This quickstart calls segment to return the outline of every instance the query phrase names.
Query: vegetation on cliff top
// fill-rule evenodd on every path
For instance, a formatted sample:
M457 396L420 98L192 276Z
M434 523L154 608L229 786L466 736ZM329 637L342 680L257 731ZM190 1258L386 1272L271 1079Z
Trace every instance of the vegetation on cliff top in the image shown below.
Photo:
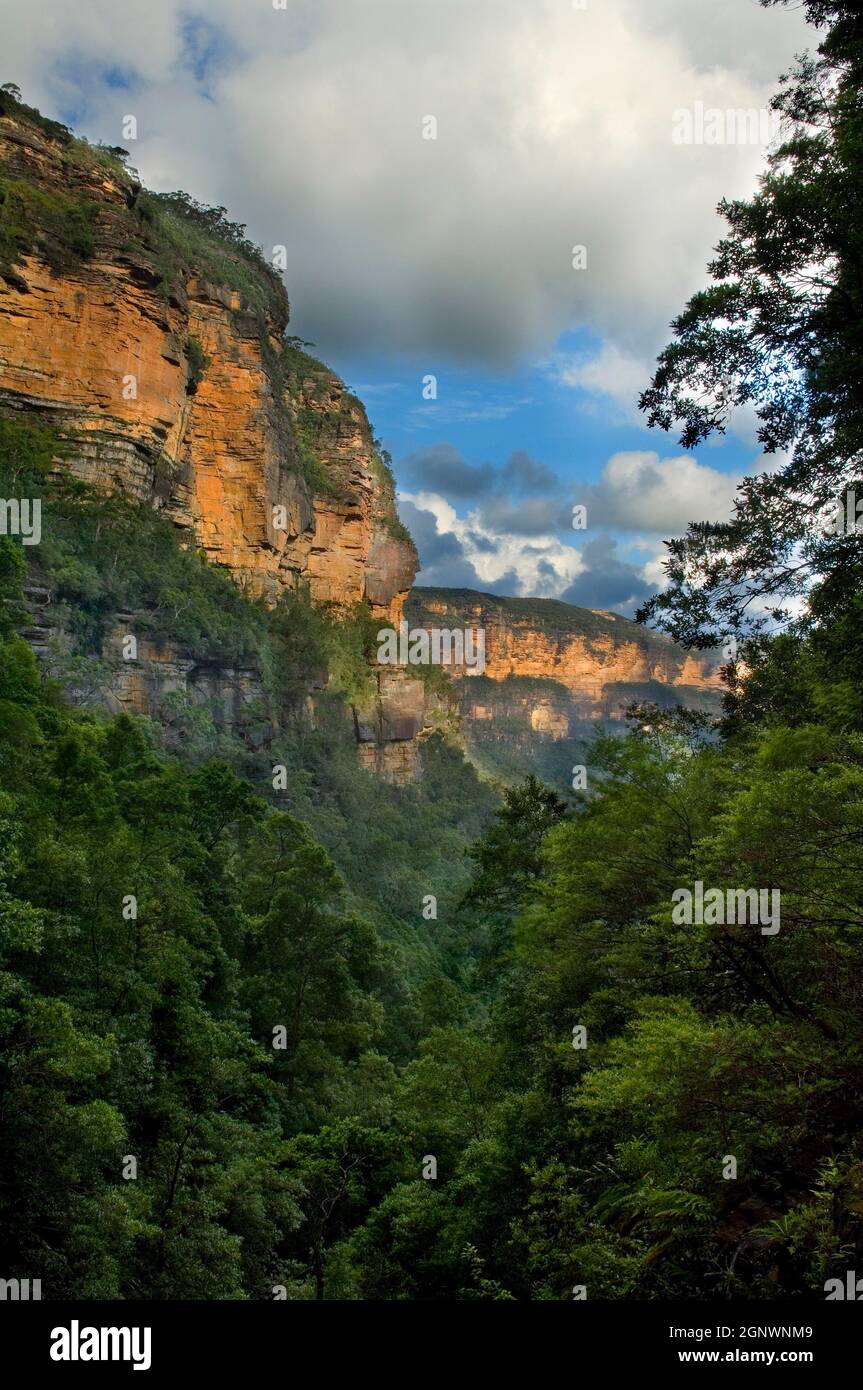
M134 210L138 220L138 231L143 247L151 253L167 294L184 289L188 276L193 275L238 293L244 310L259 317L264 331L283 332L288 320L288 299L281 277L264 255L245 235L245 227L229 220L224 207L210 207L199 203L184 192L158 193L143 191L137 198Z
M446 618L461 621L479 608L497 615L502 623L534 628L552 637L582 636L586 638L611 637L616 644L628 639L661 654L675 650L665 635L640 626L628 619L573 605L560 600L525 597L502 596L468 589L414 586L409 602L409 611L414 621L421 621L429 604L442 605Z
M306 403L306 392L320 382L339 384L341 412L358 409L365 422L363 404L343 388L330 368L303 350L308 345L285 333L289 317L288 297L279 271L247 236L245 225L230 220L226 208L205 206L183 191L156 193L143 189L126 164L129 153L121 148L92 145L24 103L13 83L0 88L0 114L37 131L56 147L56 177L38 175L20 157L0 166L0 272L15 282L15 264L34 251L58 274L75 269L94 255L99 237L110 227L109 254L116 254L117 247L151 265L165 298L183 299L192 276L239 297L239 311L256 321L263 363L272 384L271 405L284 442L285 467L298 468L312 492L342 499L344 486L318 454L319 434L325 423ZM382 485L381 522L390 534L408 545L413 541L396 516L391 476L366 421L373 467ZM189 394L195 393L208 364L200 343L192 336L187 344ZM112 174L126 197L106 203L103 186L105 170ZM286 397L297 403L295 420Z
M24 103L13 83L0 89L0 115L32 127L57 147L57 169L63 184L41 186L18 170L18 178L4 177L0 192L0 261L7 269L36 245L53 269L59 270L93 254L94 225L105 204L99 176L109 169L127 194L126 206L111 209L126 231L131 246L152 258L167 294L181 292L190 273L239 292L246 311L271 319L280 333L288 321L288 300L281 277L259 248L245 235L245 226L229 219L226 208L205 206L183 192L157 193L142 191L126 165L128 152L118 146L92 145Z

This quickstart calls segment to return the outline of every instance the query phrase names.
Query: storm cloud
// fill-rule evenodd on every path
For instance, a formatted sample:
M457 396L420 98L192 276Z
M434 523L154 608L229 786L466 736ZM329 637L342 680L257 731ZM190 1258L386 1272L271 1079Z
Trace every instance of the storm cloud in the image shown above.
M612 609L629 614L663 583L664 538L684 531L690 519L719 521L729 517L738 478L697 462L686 454L664 459L652 451L619 452L610 458L597 482L583 484L564 479L525 452L514 453L499 468L471 466L453 445L439 445L411 456L404 475L419 480L417 491L401 494L400 515L416 539L422 567L420 583L481 588L502 593L559 597L580 606ZM586 507L587 525L583 530L574 530L572 511L574 505ZM449 490L437 489L440 482L449 482Z
M5 0L0 25L5 79L20 83L26 99L109 144L125 144L150 187L184 188L202 201L226 205L265 249L284 244L296 330L327 352L411 354L431 371L444 359L502 365L547 348L567 329L586 324L623 353L652 354L669 318L699 283L719 226L714 205L751 189L764 151L749 145L685 148L671 142L673 109L692 106L757 107L765 103L795 51L814 40L799 11L765 10L748 0L709 6L680 0L604 0L581 9L563 0L364 0L291 0L284 8L226 0L125 0L119 14L112 0ZM587 269L572 268L575 245L586 246ZM124 116L137 118L137 139L124 136Z

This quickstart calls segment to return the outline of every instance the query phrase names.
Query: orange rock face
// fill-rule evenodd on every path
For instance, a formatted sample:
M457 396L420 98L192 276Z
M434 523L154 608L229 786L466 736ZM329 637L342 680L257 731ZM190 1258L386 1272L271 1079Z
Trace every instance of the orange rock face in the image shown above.
M723 686L716 661L683 651L670 640L617 615L586 610L555 601L507 599L463 590L414 589L407 615L411 625L433 628L483 631L485 646L485 676L499 683L512 676L554 681L571 693L573 713L585 718L615 717L620 686L636 699L639 687L668 686L717 697ZM548 708L548 702L538 699L529 719L534 730L559 738L564 733L564 720ZM469 717L481 720L490 717L481 693L474 708L470 680L465 682L462 707ZM464 667L451 670L454 676L467 675Z
M250 593L275 603L280 593L305 582L313 599L345 606L364 599L380 615L397 622L416 569L414 545L397 527L392 481L381 467L364 410L333 374L317 364L289 381L276 369L287 319L286 296L282 315L244 312L240 290L221 284L189 272L167 290L136 209L140 189L133 177L70 158L69 149L32 126L0 117L0 168L6 176L46 194L78 193L96 208L93 253L76 263L50 266L38 244L0 279L0 405L36 415L58 428L69 442L65 464L86 481L105 489L119 489L164 511L216 562L228 566ZM315 437L310 451L302 436L312 424Z
M289 306L282 284L258 254L223 226L214 234L205 209L177 210L141 192L137 178L114 159L22 117L0 116L0 179L21 230L10 254L0 241L0 406L51 424L64 439L63 466L101 490L119 490L163 512L213 561L227 567L247 592L275 604L283 592L304 587L314 601L347 607L362 601L385 623L398 625L418 564L413 542L397 521L393 482L375 444L364 408L333 373L285 337ZM415 590L408 610L413 625L485 631L485 676L501 684L511 675L556 682L550 690L521 690L516 701L531 732L546 740L566 739L573 720L618 717L622 695L661 685L712 695L721 688L715 665L612 614L453 590ZM435 701L409 668L377 669L373 707L353 713L361 762L394 782L416 776L418 740L454 718L455 704ZM144 710L166 689L201 695L215 682L235 713L255 694L254 672L209 672L195 664L195 654L147 647L138 673L124 670L115 698L124 707ZM501 706L485 685L467 680L460 707L469 721L493 726Z
M668 685L682 685L703 689L721 689L719 674L706 670L706 663L684 655L669 645L670 651L659 653L622 633L620 642L610 635L556 637L521 626L504 630L494 625L487 630L486 674L496 680L504 680L509 675L553 679L565 686L585 704L600 705L606 686L619 684L634 685L652 682Z

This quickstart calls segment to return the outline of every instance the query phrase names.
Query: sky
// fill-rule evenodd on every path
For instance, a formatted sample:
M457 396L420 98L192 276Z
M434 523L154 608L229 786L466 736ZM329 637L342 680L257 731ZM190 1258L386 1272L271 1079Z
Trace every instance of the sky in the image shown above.
M753 0L347 0L123 0L4 0L0 12L0 81L15 81L27 101L94 141L123 145L149 188L184 189L202 202L224 206L266 252L285 246L292 327L363 398L376 433L392 456L402 516L418 543L422 569L417 582L553 598L628 615L663 583L664 541L695 521L727 518L740 477L776 464L760 458L753 416L742 414L724 438L685 455L672 434L647 429L636 405L675 316L706 281L706 266L723 229L716 203L755 191L771 133L767 121L732 123L721 143L697 139L712 111L762 112L795 54L818 43L797 7L764 9ZM586 508L586 526L573 528L575 507Z

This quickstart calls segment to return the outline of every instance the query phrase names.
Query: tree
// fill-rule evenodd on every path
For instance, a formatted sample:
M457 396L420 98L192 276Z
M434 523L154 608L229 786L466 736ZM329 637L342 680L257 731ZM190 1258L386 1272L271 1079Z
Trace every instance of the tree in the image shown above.
M404 1162L397 1138L380 1130L345 1120L336 1124L324 1126L317 1133L299 1136L285 1144L283 1157L284 1169L298 1180L302 1189L301 1206L304 1219L288 1245L289 1251L298 1262L300 1274L313 1277L316 1301L324 1299L327 1256L333 1246L360 1225L400 1174Z
M476 866L473 879L464 900L467 905L513 908L528 887L542 872L541 846L549 829L566 815L566 805L553 790L545 786L531 773L521 784L506 789L503 804L487 834L471 848L470 855Z
M344 906L344 883L328 855L300 822L282 812L269 816L249 839L245 853L244 903L250 916L245 955L247 976L242 989L257 1037L272 1047L275 1029L284 1029L284 1045L273 1049L275 1072L285 1082L285 1101L292 1128L301 1116L323 1118L343 1058L356 1057L376 1040L382 1023L382 1007L373 995L381 963L375 929Z
M863 538L854 531L836 534L829 517L838 500L863 479L863 105L863 24L858 5L817 1L806 6L811 22L831 25L816 58L802 57L771 104L783 119L783 140L770 157L757 194L750 200L723 201L719 207L729 226L710 269L713 284L696 294L673 324L675 339L661 354L653 382L639 402L651 425L680 429L680 442L689 449L725 427L736 408L755 408L764 453L788 452L777 468L743 481L730 523L693 523L684 537L667 542L669 588L642 608L639 619L656 621L687 645L714 646L730 633L756 634L790 620L792 601L806 594L814 581L836 571L859 577L863 563Z

